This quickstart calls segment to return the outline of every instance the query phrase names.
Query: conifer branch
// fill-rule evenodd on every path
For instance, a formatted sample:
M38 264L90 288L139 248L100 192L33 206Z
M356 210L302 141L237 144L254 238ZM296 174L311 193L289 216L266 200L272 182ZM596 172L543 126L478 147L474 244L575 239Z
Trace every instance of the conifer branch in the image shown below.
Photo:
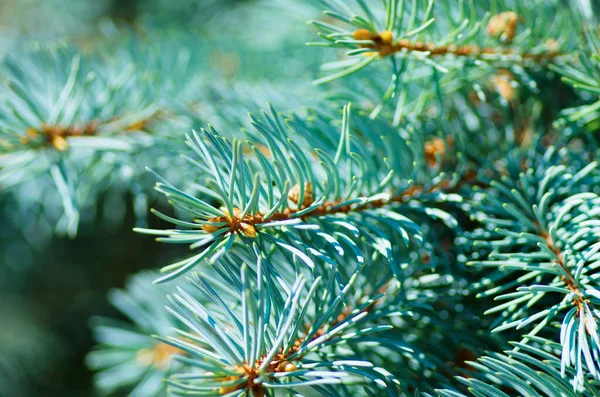
M414 0L320 0L327 10L316 25L321 42L309 45L341 49L346 53L321 66L320 84L351 76L342 84L305 88L300 76L317 74L321 59L313 49L296 64L299 50L290 39L305 41L289 21L273 16L273 1L237 2L209 1L219 13L203 22L200 35L176 30L144 31L146 41L108 24L85 52L54 46L22 54L10 54L0 68L8 83L0 93L0 184L13 187L2 203L31 246L39 245L32 230L53 229L22 209L35 202L42 213L62 202L58 226L74 235L78 221L101 196L108 217L123 219L123 203L114 204L113 191L135 194L136 213L145 214L149 200L160 209L151 212L173 227L135 228L165 243L188 245L191 251L154 273L139 274L108 298L128 321L93 318L92 327L98 346L85 358L100 393L150 397L177 395L244 397L317 396L335 397L474 396L481 397L538 396L596 397L600 391L600 172L598 168L600 112L600 43L594 26L583 37L584 26L596 24L589 6L585 20L566 0L496 1ZM313 6L281 0L282 15L313 14ZM155 189L168 203L147 196L151 188L140 175L146 165L156 180ZM265 17L283 25L272 37L263 28ZM279 103L256 116L258 107L272 99ZM235 18L244 18L243 28L227 31ZM245 32L261 32L262 37L234 38ZM26 252L21 241L5 252ZM214 77L222 73L228 81L222 85Z
M536 176L530 171L513 182L507 176L502 183L494 183L485 196L482 207L494 215L490 218L480 218L485 224L494 225L494 231L487 239L475 241L475 246L488 247L490 251L482 260L472 261L472 265L487 267L496 267L500 270L474 285L474 289L485 289L479 296L495 295L504 302L488 310L487 313L499 313L495 324L495 332L513 328L518 330L536 323L532 330L523 336L525 341L543 332L559 317L561 312L566 312L560 321L561 334L551 333L564 347L559 351L561 358L561 374L565 374L566 368L573 365L577 374L574 380L575 389L584 385L588 374L594 378L598 377L597 365L591 356L598 356L600 347L598 329L600 318L594 306L597 302L595 298L595 263L600 246L595 240L600 233L596 226L596 213L588 210L599 200L595 194L586 191L599 180L595 162L580 169L572 168L568 171L564 165L546 166L546 172ZM560 300L549 306L540 306L540 302L550 294L559 294ZM551 149L541 161L557 162ZM481 237L486 233L481 230L475 233ZM523 272L521 276L513 277L514 272ZM519 219L519 224L513 223L512 219ZM495 191L498 196L492 197L490 193ZM525 190L526 185L533 188L529 191Z
M586 33L586 41L573 60L572 58L569 63L564 65L553 65L552 69L556 71L562 75L562 80L576 89L585 104L566 108L561 113L561 118L554 123L558 127L563 127L569 137L573 138L583 134L593 135L596 130L596 126L600 117L600 101L598 97L600 94L600 40L597 36L597 32L592 29L588 29Z
M92 330L99 344L86 357L86 362L89 367L97 372L94 379L100 391L106 394L129 388L131 394L150 390L157 395L167 392L162 379L169 374L178 370L182 365L174 358L179 355L184 355L185 351L151 337L156 333L165 336L174 335L173 327L182 325L162 310L168 302L165 295L173 290L169 287L152 285L151 281L157 276L152 272L143 272L129 279L125 289L109 291L109 302L125 316L130 323L119 322L106 318L96 317L92 318ZM123 374L129 375L123 379Z
M452 190L475 180L472 171L449 177L442 173L436 176L424 178L427 184L417 184L398 176L418 172L419 168L405 168L407 157L419 156L422 168L432 165L442 166L441 156L437 162L422 146L416 154L398 134L391 131L382 134L369 126L364 131L365 136L354 137L350 133L349 107L345 107L341 134L329 124L307 128L297 119L296 135L293 141L274 109L262 122L252 121L260 136L251 136L253 157L243 156L243 144L235 140L229 142L211 129L188 137L188 144L203 159L202 163L189 159L210 176L207 186L222 206L218 207L184 193L159 177L157 189L165 194L172 204L194 216L194 222L181 221L156 213L165 220L193 230L158 230L136 229L141 232L160 236L159 241L190 244L193 248L204 247L201 253L189 259L164 268L166 275L157 281L164 282L178 276L205 260L213 261L233 248L236 234L243 246L249 243L242 238L258 238L297 255L310 267L314 266L312 255L330 262L347 250L354 253L362 251L361 235L374 240L389 240L390 236L399 233L406 245L422 241L418 224L395 211L402 208L439 219L454 228L455 222L447 212L418 203L439 197L442 201L453 197ZM394 141L397 149L383 153L373 153L374 148L356 143L371 136ZM316 231L314 238L323 238L328 246L317 250L308 245L307 236L300 237L297 233ZM379 251L395 272L399 273L390 242ZM324 146L315 150L308 144L310 137L320 140ZM319 231L321 225L328 225L336 231L332 234ZM304 153L312 150L321 161L317 163ZM259 147L269 148L270 159L264 155ZM363 261L365 253L355 256L355 260Z
M395 120L399 111L407 112L407 103L419 102L418 110L422 111L423 95L437 102L450 95L464 95L462 88L475 89L481 96L481 87L494 80L497 74L509 72L535 82L538 77L535 73L553 65L558 65L571 58L582 39L581 35L570 28L577 15L556 0L545 1L534 0L525 4L509 1L491 10L479 4L453 3L446 0L438 0L412 4L386 0L379 3L356 2L356 7L325 1L327 21L312 21L323 41L307 43L314 46L346 49L346 58L323 64L321 69L328 74L314 81L315 85L326 83L370 69L358 76L356 85L351 78L348 84L361 97L361 86L377 86L379 98L375 97L379 102L371 112L372 119L384 113ZM536 21L546 15L553 15L552 28L540 30ZM389 63L388 74L376 66ZM434 103L441 111L446 108L442 104Z
M568 55L555 50L551 50L544 52L534 53L526 52L520 53L511 48L493 47L480 48L474 45L465 45L461 46L451 45L445 45L437 46L434 43L412 42L406 39L394 40L393 33L389 31L385 31L380 33L372 33L366 29L359 29L353 32L353 38L357 41L369 41L373 44L360 44L360 48L365 48L373 50L373 53L365 53L366 56L372 56L377 55L384 57L405 51L412 52L422 52L433 57L451 55L458 57L466 57L474 59L504 59L508 56L526 61L530 61L538 63L545 63L554 60L555 58Z
M259 259L254 281L249 279L252 273L244 264L238 279L234 281L228 277L222 280L229 286L239 302L228 313L227 320L213 318L199 302L182 289L173 295L171 312L184 323L191 332L179 330L180 338L160 338L165 342L185 351L186 355L179 358L181 362L195 368L195 372L174 374L168 382L174 392L193 392L203 395L227 395L238 391L260 396L267 395L268 390L293 389L301 386L319 388L342 383L350 385L359 383L373 390L388 388L390 395L395 396L399 382L389 373L364 360L354 360L337 347L347 346L350 341L367 340L372 333L382 332L390 327L371 323L377 317L386 318L377 313L371 314L379 297L370 298L353 310L347 308L352 306L349 293L360 275L360 265L347 283L336 287L330 282L337 278L334 270L325 286L319 277L308 286L302 276L286 287L287 294L279 290L261 290L261 286L273 281ZM216 303L221 300L209 283L196 273L189 279L194 287L203 291ZM257 322L227 326L236 316L245 319L254 318ZM410 352L403 342L389 340L390 347ZM226 259L218 264L223 269L237 265ZM226 327L232 329L226 334L218 332ZM259 310L266 307L274 308L265 313ZM210 348L202 348L196 344L209 344Z
M547 243L549 249L553 252L556 257L556 261L563 270L565 274L561 279L565 283L567 287L575 296L573 299L573 303L577 308L578 311L584 309L584 305L583 304L585 300L584 296L582 292L579 288L575 279L570 269L566 264L564 259L564 255L561 250L557 248L551 237L549 233L541 232L540 235ZM585 303L589 304L589 300Z
M257 229L274 222L290 221L294 219L307 220L314 217L325 217L333 215L354 213L391 206L395 204L405 204L424 195L441 192L446 194L458 191L461 186L467 184L476 184L474 172L468 172L462 178L456 181L444 179L430 186L413 185L395 195L387 194L384 198L364 203L346 205L342 204L355 201L351 198L344 200L340 198L332 202L328 201L310 211L298 216L297 214L309 208L314 202L311 184L307 183L305 190L303 204L296 208L288 207L281 211L273 213L269 218L265 218L260 212L240 218L242 211L238 208L234 208L234 217L227 215L210 218L201 228L208 233L216 233L226 229L231 233L241 232L248 237L256 237ZM289 191L289 199L297 204L298 184ZM224 226L213 226L218 224Z

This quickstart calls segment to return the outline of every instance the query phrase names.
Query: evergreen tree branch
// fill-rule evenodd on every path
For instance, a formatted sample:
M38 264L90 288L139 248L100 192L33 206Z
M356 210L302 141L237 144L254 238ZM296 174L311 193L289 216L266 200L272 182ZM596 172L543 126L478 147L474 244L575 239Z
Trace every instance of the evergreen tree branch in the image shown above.
M420 156L422 165L427 169L424 148L415 153L396 133L382 134L371 126L356 138L350 134L349 107L344 110L341 135L329 124L307 128L298 123L293 141L275 111L262 122L252 122L261 136L252 136L254 157L244 157L242 143L236 140L230 142L211 130L188 137L188 144L203 159L203 163L189 160L211 176L204 192L223 204L220 208L183 192L159 177L158 190L165 194L174 206L194 216L194 222L181 221L156 213L166 220L192 230L157 230L135 229L141 232L161 236L160 241L191 244L191 248L204 247L202 253L162 269L169 273L159 280L166 281L183 273L204 260L213 261L231 249L237 234L243 246L255 238L293 253L310 267L314 267L313 256L333 263L335 257L348 251L356 254L355 259L363 262L361 235L384 244L378 251L390 264L395 273L399 274L389 239L398 233L406 244L422 241L418 224L394 211L402 209L441 219L453 228L456 223L448 213L419 203L420 201L458 199L450 190L473 180L473 174L465 171L465 178L456 174L448 178L443 172L432 178L422 176L427 183L419 186L398 176L403 174L416 177L419 170L406 161L413 156ZM397 149L383 152L360 143L370 138L392 141ZM311 138L323 145L313 153L321 160L319 165L304 153L313 150ZM326 247L316 251L306 239L316 238L326 243ZM268 159L259 148L268 148ZM326 227L334 228L327 234Z
M171 373L179 370L181 364L175 360L175 356L186 352L153 338L154 333L169 336L174 334L173 327L182 325L163 311L163 306L168 303L166 296L173 288L164 286L158 287L152 285L151 280L157 276L151 272L142 272L128 280L126 289L109 291L109 299L110 303L126 316L131 323L120 322L106 318L96 317L92 319L92 328L98 344L86 357L86 365L96 371L95 382L100 391L107 394L122 390L128 391L130 396L166 396L166 388L163 379Z
M544 171L536 175L531 171L512 181L507 177L500 183L492 183L492 188L484 195L481 208L493 216L479 219L492 227L492 233L481 230L474 233L481 238L474 242L475 246L492 249L482 259L471 262L473 266L496 267L500 270L473 286L488 289L479 296L497 295L496 299L504 302L488 310L487 313L498 313L495 332L511 328L520 329L535 324L534 328L524 336L525 340L538 334L547 332L560 313L565 313L561 321L560 341L562 345L561 371L572 365L576 369L575 389L584 384L587 376L598 377L596 358L600 348L597 324L600 319L594 306L596 291L595 262L600 245L594 242L600 233L596 226L596 213L590 210L598 200L596 194L585 191L597 182L596 162L579 169L547 164L555 157L551 149L541 161ZM557 293L561 299L549 299ZM555 332L551 332L554 338L559 337ZM523 273L516 277L515 272Z
M480 90L487 80L496 78L507 71L525 76L534 81L540 76L535 71L545 70L550 65L558 65L573 57L577 45L583 38L568 27L582 19L558 1L535 1L525 4L509 1L491 9L478 3L456 5L445 0L439 0L422 3L410 3L387 0L373 5L358 0L355 7L328 1L322 1L328 9L325 13L328 21L313 21L323 42L309 43L309 45L347 49L346 58L322 65L322 70L330 74L315 81L316 84L326 83L365 70L358 78L358 95L368 80L381 81L380 95L381 101L371 114L374 119L392 98L397 98L396 110L404 108L408 100L402 89L408 82L419 87L417 91L432 90L430 95L434 100L456 91L456 86L469 86ZM538 19L551 14L555 29L541 29L537 24ZM381 63L389 63L390 68L376 67Z
M504 59L508 56L512 58L539 63L549 62L558 57L565 56L566 54L553 50L549 50L545 52L533 53L526 52L520 53L511 48L490 47L482 48L472 45L455 46L451 45L445 45L437 46L433 43L412 42L409 40L403 39L395 41L392 32L386 31L379 33L372 33L366 29L359 29L353 32L353 38L357 41L370 41L372 44L360 44L359 47L374 50L364 55L371 56L377 55L384 57L405 51L410 52L421 52L433 57L452 55L456 57L466 57L474 59L491 60L495 58Z
M217 233L225 229L230 233L241 232L248 237L256 237L257 228L268 227L268 223L287 221L298 219L306 220L313 217L324 217L339 214L361 213L359 212L390 206L396 203L405 204L423 195L441 192L446 194L455 192L464 184L472 183L473 174L469 173L457 181L445 179L431 186L413 185L396 195L389 195L385 198L366 203L343 205L356 200L350 199L344 200L340 198L333 202L328 201L316 207L303 215L296 215L301 211L305 210L310 207L313 202L311 185L307 182L303 203L299 208L288 207L283 210L272 214L269 218L265 219L260 212L253 215L247 214L244 218L240 218L241 210L234 207L234 217L229 215L213 217L208 220L208 224L204 225L202 229L210 233ZM295 185L290 191L288 197L291 201L295 201L299 185ZM212 224L225 224L222 226L216 226Z
M556 126L564 128L569 136L574 137L583 133L593 133L597 128L598 123L600 119L600 99L597 98L600 94L600 42L595 31L589 29L586 35L587 40L577 54L577 57L568 64L564 65L556 65L552 68L560 73L563 81L572 86L576 90L586 104L564 109L561 113L561 118L557 121Z
M180 338L160 339L188 353L179 359L183 362L197 369L193 372L173 375L169 380L169 387L175 392L193 392L200 395L236 395L249 392L255 395L267 395L269 390L285 389L295 393L298 388L310 387L327 394L333 391L331 385L345 384L353 391L359 384L395 397L398 382L391 374L367 361L353 359L350 343L369 339L370 334L384 331L389 326L368 324L378 316L375 308L378 297L368 299L353 310L349 295L363 265L356 269L348 283L337 287L332 282L336 279L335 270L328 276L327 284L320 277L308 285L302 276L291 285L281 285L281 289L264 288L274 281L259 259L255 273L242 264L241 274L221 279L232 288L234 299L227 320L215 318L182 288L172 298L172 313L183 322L190 331L178 331ZM194 287L202 291L216 303L220 301L210 284L197 274L193 274L190 281ZM389 340L389 347L411 352L402 342ZM240 317L245 321L232 328L226 323ZM220 262L219 266L240 266L231 262ZM226 335L220 331L225 328L232 329ZM208 349L200 347L198 343L212 346Z
M531 396L545 396L550 397L558 394L571 397L582 396L596 396L598 383L593 380L582 385L575 390L569 380L575 378L575 372L571 369L567 369L567 377L563 376L559 370L560 366L560 359L557 353L561 348L560 344L547 339L532 336L526 343L512 343L515 349L502 353L491 353L479 359L477 363L470 363L478 372L479 376L469 378L465 377L457 378L460 382L468 386L471 396L507 397L515 394ZM459 397L465 395L453 390L438 390L440 397Z

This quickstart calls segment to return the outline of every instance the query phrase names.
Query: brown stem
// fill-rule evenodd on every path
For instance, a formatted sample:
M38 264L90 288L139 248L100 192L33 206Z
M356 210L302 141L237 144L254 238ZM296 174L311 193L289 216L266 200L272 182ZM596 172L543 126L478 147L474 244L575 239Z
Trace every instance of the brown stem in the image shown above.
M26 130L26 135L21 138L21 143L25 145L37 141L38 137L43 136L46 144L51 146L60 151L66 150L68 146L66 139L70 137L87 136L94 136L103 125L110 123L110 120L102 123L94 121L91 121L81 127L76 125L66 126L42 124L39 129L31 127ZM164 114L164 111L158 111L143 119L136 121L124 128L124 131L144 130L150 122Z
M554 254L556 257L555 262L564 270L566 275L561 277L561 279L566 285L568 289L576 295L573 302L576 307L580 310L583 308L583 303L587 302L584 298L582 293L577 285L576 281L571 272L568 266L565 264L562 252L554 243L551 237L548 233L544 231L540 231L539 235L545 240L549 248Z
M490 47L484 48L473 45L464 45L460 46L452 45L447 45L437 46L433 43L413 42L409 40L405 39L394 41L392 33L387 31L378 34L374 34L365 29L358 29L353 35L355 40L370 40L374 44L364 44L359 47L373 49L374 52L383 57L404 51L428 52L432 56L440 56L453 55L459 57L465 57L478 58L485 55L496 56L516 56L522 59L540 63L550 61L565 54L554 50L540 53L529 53L525 52L521 53L509 48L498 48Z
M451 186L451 180L445 179L430 187L426 188L418 185L414 185L406 189L400 193L387 199L381 199L367 203L358 205L338 205L344 201L340 198L334 201L328 201L306 214L299 217L301 219L305 219L329 215L342 214L347 214L351 212L360 212L371 209L381 208L394 203L405 203L412 198L417 197L423 194L432 193L438 191L449 191L454 190L465 183L477 183L474 171L468 171L458 182ZM247 236L252 238L256 236L256 231L257 225L273 222L293 219L293 215L303 210L312 204L312 193L309 200L305 197L304 203L298 208L287 208L283 211L277 212L265 219L262 213L257 213L252 215L248 214L243 218L240 217L241 213L240 209L236 208L232 217L228 212L225 216L214 217L208 220L208 222L215 223L226 223L222 226L217 226L209 224L202 225L202 229L208 233L214 233L224 228L228 228L230 233L240 232ZM313 189L308 185L306 191ZM297 197L295 191L293 197Z
M34 128L28 128L26 136L21 138L21 143L27 144L41 135L43 136L47 144L52 146L56 149L60 151L66 150L67 146L66 138L74 136L90 136L95 134L99 125L93 121L82 127L78 127L74 126L64 127L56 125L52 125L42 124L41 128L38 130Z

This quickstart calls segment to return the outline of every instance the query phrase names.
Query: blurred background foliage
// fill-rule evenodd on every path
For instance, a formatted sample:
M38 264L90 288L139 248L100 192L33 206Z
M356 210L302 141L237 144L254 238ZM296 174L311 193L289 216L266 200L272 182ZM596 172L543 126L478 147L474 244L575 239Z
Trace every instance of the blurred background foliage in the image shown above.
M116 185L103 192L92 206L83 207L77 237L73 239L55 233L57 220L51 216L61 213L62 203L51 181L38 178L20 184L16 188L0 189L0 314L2 318L0 330L0 397L43 396L94 396L90 373L83 362L93 343L89 322L92 315L122 318L121 314L106 301L106 293L109 289L123 287L129 275L146 268L155 268L186 248L165 247L131 231L141 220L134 207L135 199L128 190ZM44 43L65 43L85 51L101 48L110 54L115 42L129 41L143 54L156 38L182 35L204 65L209 80L220 80L220 89L202 91L206 103L197 116L214 124L219 128L238 128L247 122L243 111L229 116L227 106L235 107L247 91L252 93L254 104L242 104L246 111L270 101L282 108L302 105L302 93L315 89L309 84L322 60L314 51L308 57L301 54L310 51L304 44L314 33L305 22L318 16L318 9L310 2L294 2L263 0L0 0L0 53L2 57ZM168 227L155 217L149 217L149 227ZM299 84L295 93L289 80L292 75ZM157 201L152 206L161 209L163 205ZM279 87L286 80L285 89Z

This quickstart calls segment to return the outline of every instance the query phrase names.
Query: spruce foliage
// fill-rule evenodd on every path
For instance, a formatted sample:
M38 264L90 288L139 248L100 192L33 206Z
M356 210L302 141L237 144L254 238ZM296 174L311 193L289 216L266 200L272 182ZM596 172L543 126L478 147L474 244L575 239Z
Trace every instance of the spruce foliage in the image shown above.
M135 29L103 20L96 36L85 43L45 43L7 53L0 72L6 83L0 90L0 183L10 205L3 210L11 219L38 205L48 233L74 239L102 199L127 196L137 216L134 231L168 245L184 247L159 269L133 275L125 288L110 291L109 302L127 318L125 322L95 316L90 323L98 345L85 358L101 395L158 396L174 395L233 396L600 396L600 177L600 42L594 7L586 1L323 0L291 4L258 0L173 6L159 18L149 17L165 6L161 1L142 2ZM40 220L29 219L14 223L29 231ZM297 42L309 29L313 37L305 47ZM266 37L265 22L280 33ZM227 25L247 18L245 29ZM124 201L104 205L118 212ZM210 14L199 28L191 22Z

